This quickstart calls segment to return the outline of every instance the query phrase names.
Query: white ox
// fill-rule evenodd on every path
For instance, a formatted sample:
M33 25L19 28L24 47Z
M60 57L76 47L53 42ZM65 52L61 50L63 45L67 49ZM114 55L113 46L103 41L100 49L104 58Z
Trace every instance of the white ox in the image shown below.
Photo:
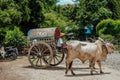
M90 64L91 74L93 74L93 70L95 63L96 62L97 62L100 69L100 73L103 73L101 66L101 61L106 59L107 54L109 53L113 53L114 49L113 44L109 43L106 43L102 40L96 40L94 43L84 42L79 41L75 40L71 40L66 42L68 46L67 47L68 52L67 50L66 65L66 75L69 69L70 69L72 74L75 75L75 74L72 69L72 64L74 59L79 58L83 63L87 60L89 60Z

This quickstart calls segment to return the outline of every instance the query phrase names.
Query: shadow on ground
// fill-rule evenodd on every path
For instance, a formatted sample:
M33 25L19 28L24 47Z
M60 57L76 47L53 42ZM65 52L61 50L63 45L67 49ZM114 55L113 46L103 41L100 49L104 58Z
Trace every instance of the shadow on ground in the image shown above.
M67 77L76 77L79 76L77 77L81 76L93 76L100 75L111 74L110 72L106 72L102 74L101 74L97 72L98 73L95 73L92 75L89 73L80 74L72 75L64 75Z
M75 77L79 76L77 77L82 76L91 76L89 67L81 68L77 67L72 69L75 71L86 72L88 73L82 73L74 75L71 74L69 70L70 75L64 75L67 77ZM42 69L44 68L35 68L31 66L24 66L23 68L33 69L42 70L53 70L51 71L61 70L65 71L66 68L62 66L53 66L46 68ZM94 71L94 72L93 76L98 75L112 74L109 72L105 72L102 74L99 73L99 68L96 68Z
M65 70L66 68L67 67L59 66L52 66L45 68L36 68L32 66L23 66L23 68L24 68L37 69L38 69L51 70ZM81 68L75 67L77 68L73 68L73 70L74 70L87 69L89 69L89 67ZM96 69L98 69L97 67Z

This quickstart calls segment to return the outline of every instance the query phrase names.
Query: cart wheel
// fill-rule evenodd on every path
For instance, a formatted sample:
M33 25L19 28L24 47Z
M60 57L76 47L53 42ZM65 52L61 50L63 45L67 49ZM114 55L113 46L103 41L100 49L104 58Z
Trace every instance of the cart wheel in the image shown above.
M61 52L57 52L59 51L56 49L55 43L53 47L53 45L51 46L53 50L52 49L53 53L53 56L52 61L50 65L53 66L55 66L59 64L63 61L64 57L64 53ZM43 59L45 63L48 63L47 59L47 55L46 57L45 55Z
M43 42L39 42L36 44L32 45L29 49L28 54L28 58L31 65L36 68L47 68L50 64L51 63L53 54L52 53L52 49L47 43ZM48 64L44 63L43 59L46 55L48 58L47 59L48 63L46 63Z

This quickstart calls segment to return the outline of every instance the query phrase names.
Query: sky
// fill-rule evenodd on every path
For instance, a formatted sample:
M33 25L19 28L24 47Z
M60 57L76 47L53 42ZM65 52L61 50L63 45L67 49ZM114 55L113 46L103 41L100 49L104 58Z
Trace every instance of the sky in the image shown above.
M61 1L57 3L57 5L61 5L68 4L73 4L75 3L71 0L59 0Z

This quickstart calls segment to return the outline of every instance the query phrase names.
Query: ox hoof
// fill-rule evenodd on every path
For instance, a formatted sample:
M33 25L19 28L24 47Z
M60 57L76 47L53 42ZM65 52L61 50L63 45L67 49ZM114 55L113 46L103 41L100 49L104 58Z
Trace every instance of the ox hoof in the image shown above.
M100 70L100 74L103 74L105 72L101 71Z
M72 69L71 71L72 75L76 75L73 71Z
M73 73L71 74L75 76L77 74Z
M66 70L65 74L67 75L68 70L67 72Z
M90 74L93 75L93 73Z
M93 72L91 72L91 75L93 75Z

